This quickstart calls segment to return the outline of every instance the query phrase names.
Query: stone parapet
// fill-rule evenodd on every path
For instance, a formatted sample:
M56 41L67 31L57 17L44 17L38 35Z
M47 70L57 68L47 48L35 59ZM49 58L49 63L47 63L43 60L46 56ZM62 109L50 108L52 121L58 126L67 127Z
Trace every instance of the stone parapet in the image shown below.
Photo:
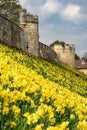
M39 43L39 57L47 60L52 61L58 62L58 58L56 52L50 47L40 42Z

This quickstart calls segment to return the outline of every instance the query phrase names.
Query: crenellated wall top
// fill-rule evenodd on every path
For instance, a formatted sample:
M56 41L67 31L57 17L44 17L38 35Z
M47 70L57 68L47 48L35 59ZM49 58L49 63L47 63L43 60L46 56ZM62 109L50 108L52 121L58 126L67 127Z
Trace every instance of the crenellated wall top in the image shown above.
M74 44L63 44L65 45L59 44L55 44L51 47L53 48L61 50L75 50L75 48Z
M25 23L29 22L38 23L38 16L37 15L33 15L29 13L27 13L26 9L21 9L20 12L20 22L27 22Z

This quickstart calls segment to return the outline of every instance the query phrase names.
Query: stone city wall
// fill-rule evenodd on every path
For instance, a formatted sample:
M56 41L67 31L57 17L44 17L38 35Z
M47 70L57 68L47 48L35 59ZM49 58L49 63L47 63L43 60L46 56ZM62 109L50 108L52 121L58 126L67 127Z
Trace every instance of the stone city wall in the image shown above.
M50 60L58 62L58 58L56 52L54 52L54 50L50 47L40 42L39 43L39 49L40 49L39 53L39 57L43 58L44 59L48 59L50 62Z
M27 13L26 9L23 9L20 11L19 26L7 19L1 16L0 17L0 40L1 42L6 44L11 47L14 47L28 53L29 54L31 54L37 57L40 57L47 60L59 62L59 61L67 64L74 67L75 65L75 47L73 45L69 44L65 44L64 46L60 45L55 45L52 47L46 45L40 42L39 41L38 21L38 16L33 16L32 14L28 13Z
M63 46L59 44L58 45L54 45L52 48L56 53L58 57L59 61L74 67L75 65L75 49L74 45L70 44L66 44Z
M28 53L29 54L36 55L34 56L40 57L44 59L54 61L58 61L56 53L48 46L44 44L39 42L38 24L37 20L38 21L36 16L32 17L34 16L29 14L28 15L24 15L27 17L23 17L25 16L21 14L22 15L20 23L20 27L9 20L8 19L1 16L0 17L0 41L5 44L11 47L13 47L21 50ZM30 17L28 16L30 15Z
M27 41L25 41L23 29L21 28L17 25L5 18L1 16L0 17L0 41L5 44L9 45L8 46L23 50L24 52L25 48L25 42Z

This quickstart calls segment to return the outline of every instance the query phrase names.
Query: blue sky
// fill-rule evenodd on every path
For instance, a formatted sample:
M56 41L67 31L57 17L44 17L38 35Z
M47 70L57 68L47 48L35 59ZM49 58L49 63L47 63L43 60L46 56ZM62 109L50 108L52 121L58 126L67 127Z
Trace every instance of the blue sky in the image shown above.
M19 0L22 7L28 9L26 10L34 15L36 15L35 14L39 16L39 31L40 41L48 45L49 45L56 40L63 41L67 43L68 44L74 44L76 49L76 53L81 57L83 56L86 51L87 53L87 0Z

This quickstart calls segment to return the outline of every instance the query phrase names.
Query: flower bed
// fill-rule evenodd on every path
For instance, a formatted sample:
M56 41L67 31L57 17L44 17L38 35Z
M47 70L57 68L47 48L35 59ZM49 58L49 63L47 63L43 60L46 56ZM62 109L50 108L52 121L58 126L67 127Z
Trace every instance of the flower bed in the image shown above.
M32 56L29 56L18 51L13 49L11 49L6 46L0 45L0 114L1 130L86 130L87 128L87 99L86 95L87 89L87 83L86 79L87 77L77 72L73 69L63 65L59 64L55 64L36 58Z

